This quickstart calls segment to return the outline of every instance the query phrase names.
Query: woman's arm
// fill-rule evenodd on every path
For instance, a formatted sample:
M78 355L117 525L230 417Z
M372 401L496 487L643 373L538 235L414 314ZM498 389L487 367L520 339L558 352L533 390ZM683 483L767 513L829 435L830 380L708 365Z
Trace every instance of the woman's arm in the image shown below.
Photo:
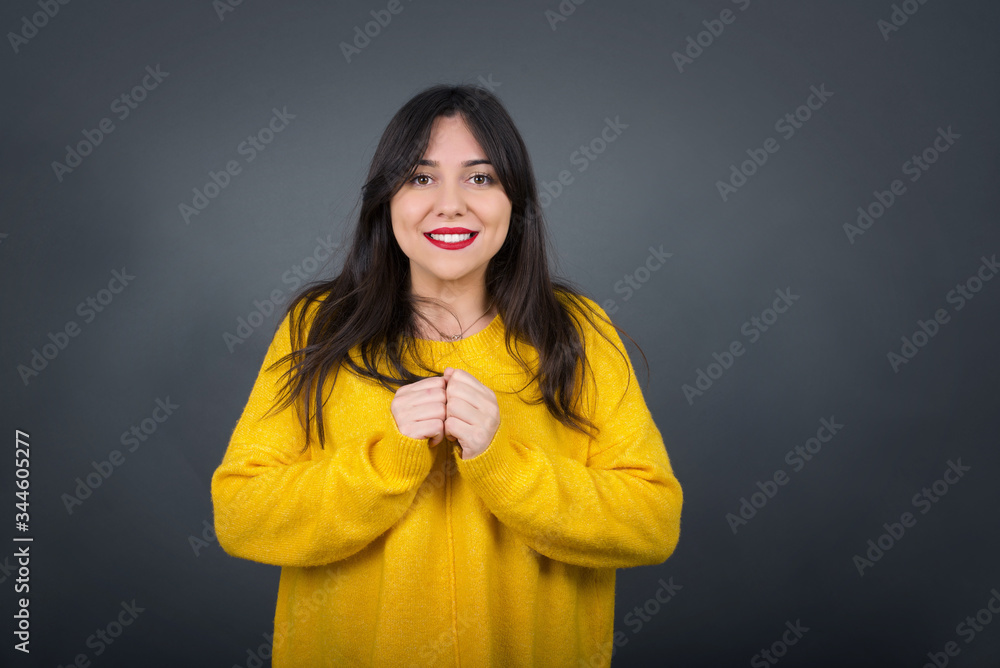
M586 345L599 395L589 417L602 430L592 442L586 463L556 453L527 437L513 438L503 418L491 444L482 454L467 460L457 459L458 471L476 490L492 513L534 550L553 559L579 566L617 568L660 564L670 556L679 540L682 489L672 470L663 439L645 403L630 360L626 366L631 377L626 388L625 362L601 335L588 329ZM597 323L624 355L622 341L612 327Z
M352 418L372 427L365 443L339 443L336 432L328 428L325 448L331 455L315 460L303 448L306 436L293 405L262 419L280 392L279 377L288 364L269 372L267 367L290 351L289 319L286 315L272 341L247 404L235 428L222 462L212 476L211 488L217 538L225 551L234 556L279 566L314 566L340 560L355 554L395 524L411 506L419 487L431 468L433 455L426 441L409 438L399 432L382 397L374 396L378 389L372 386L372 402L359 395ZM342 370L336 383L345 382L348 371ZM369 384L357 384L365 392Z

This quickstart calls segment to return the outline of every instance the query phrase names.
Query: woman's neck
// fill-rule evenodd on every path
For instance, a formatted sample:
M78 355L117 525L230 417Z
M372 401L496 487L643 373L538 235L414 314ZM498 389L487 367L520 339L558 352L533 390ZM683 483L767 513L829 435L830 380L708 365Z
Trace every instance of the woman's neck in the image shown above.
M436 297L444 302L444 306L437 304L418 301L416 305L417 311L427 319L416 317L416 324L421 338L435 340L453 340L457 334L459 339L467 338L487 327L496 315L496 307L486 298L484 290L482 295L464 295L449 301L442 297Z

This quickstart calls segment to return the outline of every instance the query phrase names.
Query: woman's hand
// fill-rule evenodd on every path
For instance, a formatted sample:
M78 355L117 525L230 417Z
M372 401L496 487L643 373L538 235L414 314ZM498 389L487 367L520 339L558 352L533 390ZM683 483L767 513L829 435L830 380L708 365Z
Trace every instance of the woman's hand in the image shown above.
M396 391L390 405L390 409L399 431L405 436L416 439L430 439L430 445L435 446L441 442L445 436L446 402L446 378L436 376L402 386Z
M485 451L491 443L500 423L500 413L495 393L480 382L471 374L462 370L448 367L444 370L443 378L446 382L446 418L444 422L445 436L458 441L462 448L462 459L470 459Z

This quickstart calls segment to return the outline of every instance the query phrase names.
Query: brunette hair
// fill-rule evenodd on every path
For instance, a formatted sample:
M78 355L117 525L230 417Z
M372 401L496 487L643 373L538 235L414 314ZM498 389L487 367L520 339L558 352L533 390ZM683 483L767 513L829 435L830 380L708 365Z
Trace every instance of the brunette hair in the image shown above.
M377 146L362 191L359 216L341 272L331 280L314 282L303 288L284 310L290 321L292 351L271 367L289 362L279 408L285 407L302 397L308 448L311 421L315 421L321 448L325 441L321 391L331 370L335 382L341 366L392 391L427 377L411 373L402 363L406 352L429 375L440 375L423 363L414 344L417 317L427 319L414 306L427 300L410 293L409 260L395 240L390 215L390 200L414 173L427 148L434 119L460 115L495 169L512 207L507 238L486 267L486 300L495 305L504 325L506 348L532 378L526 387L537 380L540 398L529 403L544 402L551 414L563 424L582 433L599 428L576 408L588 364L578 312L593 326L595 315L633 339L579 296L583 293L570 281L551 277L546 252L547 237L532 166L524 141L498 97L474 85L439 85L424 89L404 104L389 122ZM531 368L511 344L515 339L533 347L538 353L538 368ZM302 343L307 310L314 304L316 313ZM378 361L383 360L391 376L378 371Z

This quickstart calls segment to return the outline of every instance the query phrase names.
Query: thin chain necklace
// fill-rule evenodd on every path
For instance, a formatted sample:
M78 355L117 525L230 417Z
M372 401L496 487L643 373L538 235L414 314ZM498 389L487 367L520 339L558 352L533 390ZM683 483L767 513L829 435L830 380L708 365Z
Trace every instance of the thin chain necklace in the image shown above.
M478 318L458 334L454 335L445 335L438 329L432 325L431 325L445 341L456 341L460 339L464 336L465 332L477 323L493 309L493 304Z

